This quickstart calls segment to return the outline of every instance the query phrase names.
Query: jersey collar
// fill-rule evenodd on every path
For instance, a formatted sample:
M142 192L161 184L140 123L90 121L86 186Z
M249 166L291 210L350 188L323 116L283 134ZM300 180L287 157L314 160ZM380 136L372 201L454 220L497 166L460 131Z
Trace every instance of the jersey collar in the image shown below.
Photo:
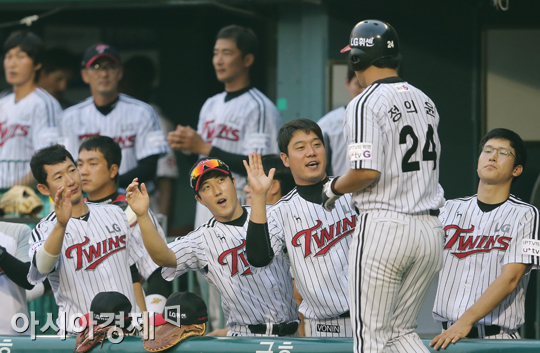
M87 199L89 203L90 202L95 203L108 204L112 203L118 198L119 194L116 190L114 193L104 198L97 200L91 200Z
M389 77L378 80L372 83L375 84L380 83L385 84L394 83L405 82L405 80L404 80L398 76L392 76L394 77Z
M227 102L247 92L252 88L254 88L250 85L248 85L248 86L244 88L237 91L231 92L227 92L225 98L225 102Z
M245 222L246 222L248 214L246 209L242 206L243 211L242 215L238 218L234 220L226 222L220 222L226 225L236 226L240 226L240 227L244 226Z

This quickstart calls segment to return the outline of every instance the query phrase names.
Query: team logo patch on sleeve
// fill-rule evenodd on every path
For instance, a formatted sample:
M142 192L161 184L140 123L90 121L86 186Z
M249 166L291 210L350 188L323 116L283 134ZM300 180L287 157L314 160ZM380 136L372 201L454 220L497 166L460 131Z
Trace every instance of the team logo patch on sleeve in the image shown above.
M372 150L372 144L370 143L355 143L357 144L352 144L348 146L348 156L350 161L352 162L364 160L371 160Z
M522 242L522 254L525 255L540 256L540 240L528 239L523 239Z
M163 132L164 131L158 130L160 131L153 131L148 133L146 139L147 145L153 147L158 147L166 144L165 136Z

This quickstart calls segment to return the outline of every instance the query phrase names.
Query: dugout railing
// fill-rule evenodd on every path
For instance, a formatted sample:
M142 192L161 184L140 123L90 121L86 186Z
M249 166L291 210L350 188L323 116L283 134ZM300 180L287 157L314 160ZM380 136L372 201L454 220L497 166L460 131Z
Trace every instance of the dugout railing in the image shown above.
M331 353L353 353L353 343L352 338L333 338L319 339L315 338L237 337L196 337L189 338L168 350L166 352L199 353ZM61 353L73 353L75 345L75 337L67 337L65 341L56 336L37 336L35 340L31 340L29 336L0 336L0 353L20 352ZM470 353L468 352L516 353L540 352L540 340L492 340L466 339L438 352ZM116 344L105 342L102 347L96 347L90 352L146 352L140 337L125 337L123 342ZM430 339L423 339L424 344L428 345ZM437 352L430 348L430 352Z

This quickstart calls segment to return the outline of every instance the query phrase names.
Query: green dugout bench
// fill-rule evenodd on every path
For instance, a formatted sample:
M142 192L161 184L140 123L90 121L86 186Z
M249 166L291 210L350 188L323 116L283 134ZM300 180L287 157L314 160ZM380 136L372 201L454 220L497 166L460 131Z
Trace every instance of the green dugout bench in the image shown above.
M196 337L187 339L165 352L200 353L331 353L353 353L353 338L282 338L270 337L266 338L242 337ZM0 353L31 352L72 353L75 346L75 336L67 337L65 341L56 336L38 336L32 341L29 336L0 336ZM439 352L454 352L465 353L474 352L505 353L515 353L540 352L540 340L490 340L468 339L457 343ZM123 342L116 344L105 342L101 350L99 346L94 347L90 352L98 353L105 352L146 352L143 347L141 338L135 337L126 337ZM426 346L429 344L430 339L422 339Z

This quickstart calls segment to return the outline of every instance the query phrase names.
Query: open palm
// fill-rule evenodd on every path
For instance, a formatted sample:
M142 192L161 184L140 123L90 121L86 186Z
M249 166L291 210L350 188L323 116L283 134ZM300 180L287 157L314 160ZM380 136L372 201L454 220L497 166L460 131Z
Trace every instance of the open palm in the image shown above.
M137 216L142 216L148 212L149 204L149 198L148 193L146 187L144 183L141 184L141 189L139 190L138 178L135 178L132 183L128 186L126 196L127 201L129 205L133 211Z
M272 184L273 177L275 172L274 168L270 169L268 176L265 173L263 168L262 161L260 153L254 151L253 153L248 155L249 163L244 160L244 165L246 169L249 183L253 193L256 194L266 194L270 188Z

